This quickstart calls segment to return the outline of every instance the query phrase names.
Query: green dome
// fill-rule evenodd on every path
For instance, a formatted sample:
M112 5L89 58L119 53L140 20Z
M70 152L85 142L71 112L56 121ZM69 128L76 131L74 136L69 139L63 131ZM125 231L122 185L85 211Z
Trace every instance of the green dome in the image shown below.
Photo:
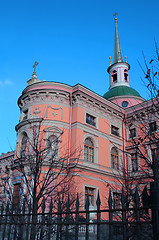
M102 96L106 99L107 99L118 96L122 96L126 95L133 96L141 97L139 93L134 89L130 87L126 86L116 86L118 87L114 87L112 88Z

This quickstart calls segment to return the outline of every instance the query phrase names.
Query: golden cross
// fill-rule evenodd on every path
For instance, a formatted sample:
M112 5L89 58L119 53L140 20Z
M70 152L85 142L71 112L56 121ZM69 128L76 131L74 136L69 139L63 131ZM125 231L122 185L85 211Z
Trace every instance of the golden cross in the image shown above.
M39 64L36 60L33 66L34 70L34 74L36 71L36 66Z
M115 16L116 19L116 15L119 13L115 12L116 13L112 16Z

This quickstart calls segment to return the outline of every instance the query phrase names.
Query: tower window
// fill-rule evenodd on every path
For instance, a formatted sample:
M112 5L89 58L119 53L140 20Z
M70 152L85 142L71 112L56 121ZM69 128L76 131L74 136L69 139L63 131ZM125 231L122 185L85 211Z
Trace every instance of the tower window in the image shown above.
M124 70L124 78L125 82L128 82L128 71L126 70Z
M117 83L117 71L115 69L112 74L113 83Z

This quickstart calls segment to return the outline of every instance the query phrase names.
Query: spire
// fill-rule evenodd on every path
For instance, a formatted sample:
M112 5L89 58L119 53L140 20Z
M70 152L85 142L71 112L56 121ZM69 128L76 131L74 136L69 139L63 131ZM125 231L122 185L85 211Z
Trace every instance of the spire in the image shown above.
M112 16L115 16L115 38L114 53L114 63L121 62L123 62L122 54L120 44L118 29L117 22L117 16L116 18L117 13L116 13Z

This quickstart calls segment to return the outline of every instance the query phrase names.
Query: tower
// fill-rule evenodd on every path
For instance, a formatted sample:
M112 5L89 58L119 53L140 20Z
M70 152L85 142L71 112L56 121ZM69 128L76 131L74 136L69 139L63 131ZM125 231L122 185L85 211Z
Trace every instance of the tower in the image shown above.
M117 13L114 14L115 18L115 33L114 54L114 60L113 65L110 60L110 65L107 70L109 74L109 82L110 84L109 91L104 94L103 97L111 101L124 108L132 106L140 103L144 101L144 100L136 90L130 87L129 80L129 74L130 66L127 62L127 57L125 57L125 61L123 61L122 53L120 43L118 28L117 21L117 16L116 18Z

